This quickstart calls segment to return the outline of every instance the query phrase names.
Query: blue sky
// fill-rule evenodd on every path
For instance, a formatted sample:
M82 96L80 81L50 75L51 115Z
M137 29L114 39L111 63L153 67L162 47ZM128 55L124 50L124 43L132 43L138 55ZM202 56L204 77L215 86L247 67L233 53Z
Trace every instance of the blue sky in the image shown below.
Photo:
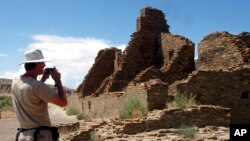
M249 16L250 10L250 0L167 0L74 0L0 0L0 77L5 77L12 78L23 73L23 67L18 65L24 60L23 55L25 51L38 48L44 50L44 56L54 61L47 65L57 66L62 75L63 82L67 87L76 88L81 82L91 66L97 53L100 49L113 46L124 49L130 40L130 35L136 31L136 18L140 16L140 9L150 6L161 10L165 13L165 17L170 28L171 33L181 35L193 41L197 47L198 42L202 40L205 36L217 31L227 31L234 35L244 31L250 32L250 20Z

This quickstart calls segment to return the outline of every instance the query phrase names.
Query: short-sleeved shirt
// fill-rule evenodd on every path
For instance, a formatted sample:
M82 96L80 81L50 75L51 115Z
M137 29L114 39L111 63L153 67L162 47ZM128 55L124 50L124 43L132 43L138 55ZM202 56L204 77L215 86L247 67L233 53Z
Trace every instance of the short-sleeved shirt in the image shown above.
M26 129L39 127L40 126L50 126L51 124L49 117L48 110L48 103L51 98L55 95L55 90L44 83L36 80L35 78L28 76L21 76L19 77L14 79L12 83L12 96L13 104L16 114L18 120L20 125L20 128L26 128Z

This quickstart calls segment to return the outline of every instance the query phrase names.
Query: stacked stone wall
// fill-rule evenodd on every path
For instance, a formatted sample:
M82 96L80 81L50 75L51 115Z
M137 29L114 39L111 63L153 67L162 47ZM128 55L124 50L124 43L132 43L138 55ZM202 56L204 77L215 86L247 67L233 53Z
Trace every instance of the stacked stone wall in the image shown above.
M80 112L85 112L83 111L82 102L83 98L78 94L76 93L74 93L67 96L67 98L68 106L67 104L68 107L76 109Z
M97 56L95 60L95 63L89 71L89 73L85 76L84 80L79 86L76 91L76 92L81 93L82 96L87 96L93 94L100 86L102 82L105 78L109 76L115 71L115 67L119 67L114 65L118 65L116 61L115 63L115 58L120 58L117 56L121 51L121 50L114 48L110 48L108 49L104 49L99 51ZM117 61L119 61L118 59Z
M161 36L161 51L163 55L163 66L162 64L161 70L163 73L163 81L167 82L171 84L175 81L183 79L187 77L189 73L190 73L195 70L194 53L194 44L189 40L181 36L168 34L169 33L163 33Z
M142 120L135 120L132 122L125 122L123 128L120 132L128 134L133 134L148 131L169 128L178 127L182 125L195 125L199 127L203 127L209 125L224 126L228 127L230 123L230 109L217 106L205 105L201 105L197 107L192 107L187 109L181 110L183 109L170 109L166 110L158 111L157 110L150 113L146 119Z
M199 58L197 62L197 70L228 70L236 68L241 66L245 64L249 65L250 55L249 39L248 38L250 37L249 33L243 33L239 35L233 35L227 32L216 32L207 36L200 42L198 46L199 52Z
M137 26L136 28L137 32L144 30L147 30L153 32L169 32L169 27L166 23L165 16L163 12L157 9L151 8L152 7L148 7L141 10L140 13L141 16L137 18Z
M130 97L133 97L137 99L151 111L151 110L156 109L162 109L166 108L166 105L167 101L172 101L172 96L168 96L167 94L167 90L168 88L166 83L162 82L158 79L154 80L150 80L149 82L145 83L139 83L136 85L130 85L124 90L126 91L115 92L111 92L100 95L97 97L87 96L79 100L79 96L76 94L70 95L68 98L68 102L70 107L73 107L86 114L93 118L119 117L119 112L118 114L119 107L124 101L125 100Z
M231 123L250 123L249 121L250 117L250 113L247 107L250 106L250 100L249 102L250 96L249 94L250 90L250 68L243 68L232 72L218 71L199 71L195 73L191 74L187 80L180 81L175 83L171 85L169 91L170 95L174 95L174 92L179 91L183 93L196 95L196 101L200 104L218 105L224 107L231 108ZM246 94L244 97L244 92Z

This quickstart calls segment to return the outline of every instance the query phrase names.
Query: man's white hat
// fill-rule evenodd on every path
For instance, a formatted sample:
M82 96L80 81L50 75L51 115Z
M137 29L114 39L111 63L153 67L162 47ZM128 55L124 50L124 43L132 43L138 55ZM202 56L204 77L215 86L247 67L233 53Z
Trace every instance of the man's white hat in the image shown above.
M29 63L42 62L46 62L49 60L45 60L43 54L41 50L37 49L35 50L33 50L25 52L25 61L22 63L20 64Z

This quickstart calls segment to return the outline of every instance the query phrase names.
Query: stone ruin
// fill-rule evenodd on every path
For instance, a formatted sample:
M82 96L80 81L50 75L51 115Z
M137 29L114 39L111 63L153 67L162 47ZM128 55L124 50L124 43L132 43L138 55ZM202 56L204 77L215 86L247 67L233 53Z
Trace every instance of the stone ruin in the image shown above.
M250 113L248 107L250 104L250 37L250 33L244 32L238 35L233 35L227 32L217 32L207 36L200 42L198 46L199 50L199 58L196 65L196 71L193 72L185 79L174 83L169 86L169 95L173 94L177 91L185 92L190 95L191 93L196 95L196 101L201 104L208 105L216 105L231 108L231 123L238 123L236 124L245 123L250 123Z
M166 21L164 18L164 14L159 10L147 7L149 8L141 9L141 16L137 20L137 31L133 34L129 43L124 52L115 48L105 49L100 51L97 56L94 64L85 78L82 84L77 88L76 92L81 94L82 96L93 95L97 95L109 92L122 91L127 87L129 83L136 82L145 82L151 79L160 79L166 82L171 83L177 80L180 80L184 78L195 69L194 60L194 44L186 38L179 36L170 34ZM156 73L153 75L150 73Z
M107 117L117 117L118 113L117 108L123 99L130 95L136 95L147 105L149 110L160 109L166 109L166 103L171 102L175 94L179 91L188 94L192 94L196 95L196 102L200 105L209 105L218 106L211 115L221 112L221 119L226 119L219 122L219 125L229 125L229 123L250 123L250 113L248 109L250 105L249 96L250 98L250 33L244 32L238 35L233 35L227 32L218 32L208 35L198 44L199 54L198 60L194 61L194 43L185 37L178 35L174 35L169 32L169 27L162 11L150 7L146 7L140 11L140 16L137 20L136 27L136 32L132 34L130 42L124 51L114 48L110 48L99 51L94 64L82 82L76 90L76 93L68 97L70 107L76 108L94 118ZM231 115L229 120L227 119L228 115L228 109L231 109ZM197 124L204 125L199 119ZM207 120L205 124L210 124Z

